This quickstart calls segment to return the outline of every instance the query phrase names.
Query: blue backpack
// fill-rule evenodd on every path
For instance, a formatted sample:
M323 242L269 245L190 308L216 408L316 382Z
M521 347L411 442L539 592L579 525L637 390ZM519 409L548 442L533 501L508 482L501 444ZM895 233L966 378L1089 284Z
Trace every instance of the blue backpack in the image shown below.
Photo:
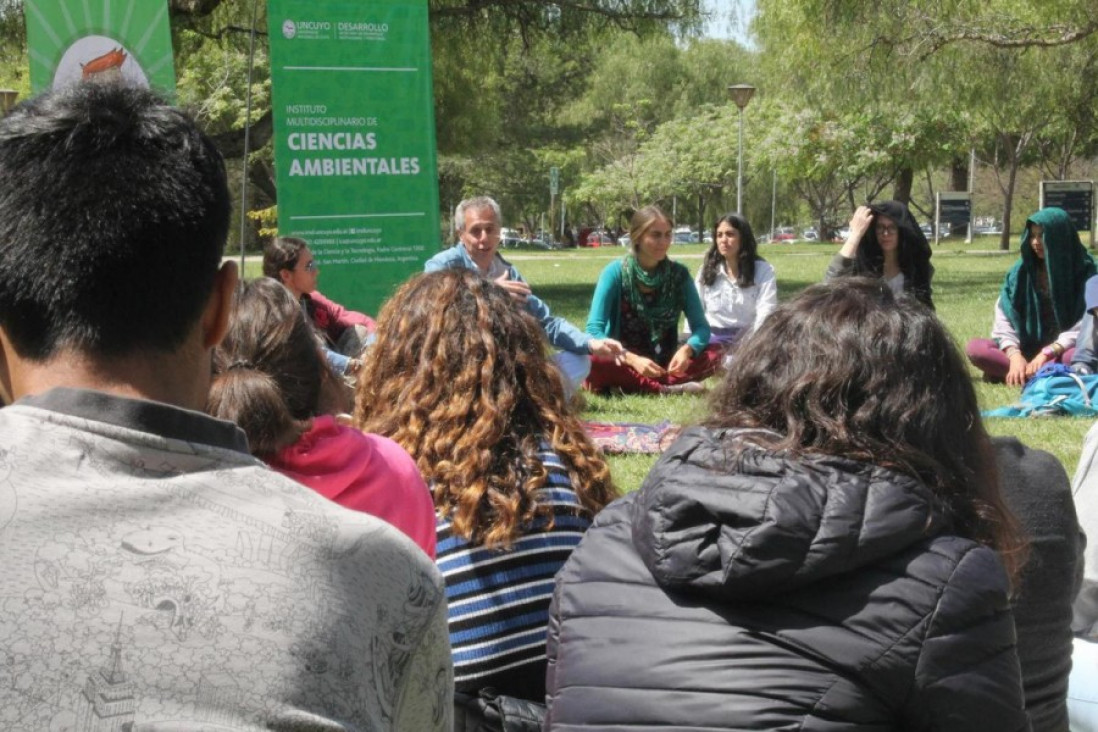
M1017 404L983 412L984 417L1070 416L1081 417L1098 417L1098 374L1083 375L1072 372L1068 367L1061 364L1050 364L1041 368L1025 386Z

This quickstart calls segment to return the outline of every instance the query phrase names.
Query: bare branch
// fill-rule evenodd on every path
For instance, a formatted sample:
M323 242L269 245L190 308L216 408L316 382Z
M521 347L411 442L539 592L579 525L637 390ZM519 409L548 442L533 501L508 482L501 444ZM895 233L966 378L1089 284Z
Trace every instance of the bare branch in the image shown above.
M207 38L220 40L225 36L229 34L236 33L247 35L251 33L251 29L246 27L233 25L229 25L215 31L208 31L195 27L190 27L189 30L196 34ZM261 28L256 28L256 35L259 37L266 37L269 33Z
M1046 48L1067 45L1087 39L1098 32L1098 18L1093 18L1081 25L1054 24L1038 27L1027 25L1010 26L1008 19L998 18L988 19L987 24L961 25L941 25L935 18L926 16L916 19L912 27L923 27L922 31L909 37L910 49L907 53L921 60L950 45L965 42L981 44L1003 49Z

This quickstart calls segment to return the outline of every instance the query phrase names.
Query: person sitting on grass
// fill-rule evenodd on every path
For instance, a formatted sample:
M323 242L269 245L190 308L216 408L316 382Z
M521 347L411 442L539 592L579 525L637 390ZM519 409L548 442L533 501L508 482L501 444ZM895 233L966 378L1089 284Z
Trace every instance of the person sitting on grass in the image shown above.
M1005 382L1012 386L1021 386L1043 366L1049 362L1071 363L1085 310L1085 289L1087 280L1096 274L1095 262L1081 243L1068 214L1060 208L1050 207L1040 210L1028 218L1021 240L1020 257L1006 275L996 302L991 339L971 339L966 346L967 357L990 381Z
M548 631L547 730L723 730L1029 732L1008 593L1024 562L1025 542L1002 496L995 462L965 363L946 328L928 308L907 297L897 298L880 278L851 278L812 286L776 309L741 347L735 368L728 370L702 425L686 428L656 463L639 489L603 510L556 578Z
M149 90L132 85L74 82L27 100L0 118L0 394L8 405L0 410L0 548L4 682L0 684L0 729L13 730L81 729L86 730L374 730L450 732L452 679L443 581L432 560L398 531L374 516L346 509L270 469L249 453L246 436L237 426L202 413L209 392L213 351L228 330L237 282L237 264L223 259L232 206L223 157L193 119Z
M571 398L591 370L590 356L614 357L622 352L622 345L611 338L593 337L580 330L563 317L554 316L545 302L536 296L516 268L499 254L501 235L501 211L498 203L490 197L482 196L461 200L454 210L453 227L459 241L453 246L438 253L425 262L424 271L429 273L450 269L470 269L494 281L508 292L516 302L538 321L551 345L560 351L553 356L563 380L566 396Z
M347 309L323 296L317 289L319 268L305 240L294 237L277 237L264 248L263 269L264 275L282 283L298 301L323 342L325 355L330 365L341 375L354 376L361 365L362 353L372 340L376 325L371 317L363 313Z
M883 278L895 294L909 293L932 309L931 285L934 269L930 262L932 252L925 235L906 205L898 201L889 200L857 207L850 221L848 238L829 264L826 274L827 282L845 276L870 276Z
M1086 311L1082 321L1074 354L1071 359L1071 370L1078 374L1087 375L1098 373L1098 275L1088 279L1085 285L1085 292L1084 296Z
M595 515L617 495L608 466L567 404L559 374L546 353L548 344L536 319L516 305L506 290L472 270L450 269L415 277L401 287L380 313L377 344L368 352L358 386L354 420L359 428L391 437L412 455L433 491L437 511L438 565L445 578L457 692L474 695L484 687L527 700L543 701L545 686L545 630L554 575L580 540Z
M325 363L304 315L287 289L266 277L246 283L238 293L228 333L215 354L215 374L206 409L211 415L236 423L245 431L251 452L273 468L343 506L378 516L402 531L433 558L435 554L434 504L414 461L401 447L386 437L363 433L342 423L336 415L351 406L343 402L345 385Z
M777 284L772 266L758 255L756 240L749 222L738 214L729 213L719 219L714 226L714 241L705 254L695 282L710 328L710 344L720 346L724 352L723 364L726 368L732 363L732 353L743 337L757 329L777 304Z
M710 343L710 329L698 292L686 267L669 259L668 252L672 242L672 221L662 210L654 205L637 210L632 218L630 230L632 252L622 259L611 262L601 273L593 297L586 330L592 337L617 339L625 349L624 355L609 357L592 357L591 371L585 383L587 389L597 392L617 390L628 393L675 393L704 391L701 382L719 369L722 347ZM685 345L678 345L678 322L684 312L692 332Z

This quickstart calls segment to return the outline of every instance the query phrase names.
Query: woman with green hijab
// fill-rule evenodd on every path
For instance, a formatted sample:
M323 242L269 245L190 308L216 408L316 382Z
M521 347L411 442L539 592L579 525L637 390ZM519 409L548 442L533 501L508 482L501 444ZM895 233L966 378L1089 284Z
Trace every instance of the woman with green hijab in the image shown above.
M1005 278L996 305L991 339L973 339L966 345L966 352L971 362L990 380L1020 387L1044 365L1051 362L1070 363L1085 309L1084 297L1086 280L1096 274L1095 263L1081 243L1068 214L1060 208L1048 207L1029 217L1022 237L1020 257Z
M649 206L637 211L631 219L630 233L633 251L623 259L612 262L601 273L593 298L586 330L592 337L618 339L627 350L621 357L592 357L592 368L584 386L593 391L619 390L625 392L674 393L701 391L705 388L699 383L717 370L721 356L720 347L709 345L710 330L701 301L688 269L667 257L672 238L672 222L659 207ZM678 345L678 321L684 312L692 334L684 345Z

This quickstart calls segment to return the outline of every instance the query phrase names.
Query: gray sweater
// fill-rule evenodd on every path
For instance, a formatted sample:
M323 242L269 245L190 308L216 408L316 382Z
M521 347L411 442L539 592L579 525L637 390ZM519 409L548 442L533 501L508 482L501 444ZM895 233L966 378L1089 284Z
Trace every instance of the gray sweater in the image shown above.
M1035 732L1068 732L1066 699L1072 652L1072 603L1081 583L1083 566L1082 554L1086 541L1077 521L1067 474L1058 460L1049 453L1028 448L1014 438L993 438L1004 498L1030 539L1030 555L1012 601L1027 710Z
M443 589L437 569L416 545L380 519L345 509L266 468L247 453L244 436L234 425L167 405L60 388L0 410L0 728L6 730L85 729L142 729L449 730L452 684Z

